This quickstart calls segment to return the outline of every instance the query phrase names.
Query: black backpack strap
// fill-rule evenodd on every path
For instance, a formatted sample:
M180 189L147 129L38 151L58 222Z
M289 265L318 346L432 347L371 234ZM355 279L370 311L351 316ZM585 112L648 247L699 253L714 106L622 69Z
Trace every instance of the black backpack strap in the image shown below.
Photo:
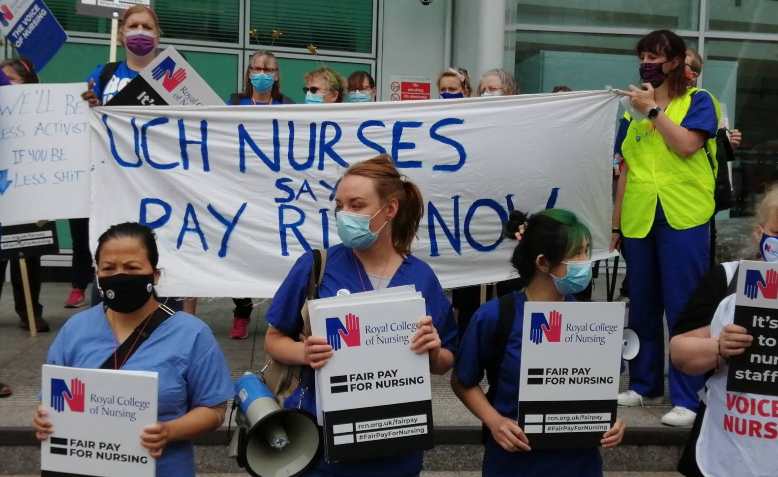
M499 305L499 319L494 342L494 357L492 362L488 363L487 371L487 375L490 379L494 379L494 382L489 381L489 388L486 395L489 402L493 403L496 396L499 373L505 354L508 340L514 324L516 311L515 308L515 293L511 292L499 297L498 301ZM482 425L482 439L485 443L489 432L485 425Z
M99 369L117 369L116 364L121 363L125 363L162 323L174 314L175 312L162 303L153 313L137 326L133 332L103 363Z
M103 94L105 88L114 74L118 68L120 62L112 62L105 64L99 76L98 81L98 86L100 90L101 94Z
M738 277L739 271L739 265L738 267L735 271L732 278L729 283L727 289L726 296L728 296L737 292Z

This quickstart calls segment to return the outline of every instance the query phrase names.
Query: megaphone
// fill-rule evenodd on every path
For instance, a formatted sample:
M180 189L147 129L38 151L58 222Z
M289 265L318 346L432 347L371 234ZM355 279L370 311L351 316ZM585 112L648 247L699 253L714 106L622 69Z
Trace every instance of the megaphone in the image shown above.
M640 342L637 334L635 331L628 328L623 329L623 338L622 359L629 361L635 358L639 352L640 348Z
M230 455L237 457L237 463L255 477L291 477L300 475L309 469L317 460L320 450L320 431L313 416L302 410L281 408L270 390L258 376L247 371L235 384L236 395L235 401L238 411L236 415L237 428L230 445Z

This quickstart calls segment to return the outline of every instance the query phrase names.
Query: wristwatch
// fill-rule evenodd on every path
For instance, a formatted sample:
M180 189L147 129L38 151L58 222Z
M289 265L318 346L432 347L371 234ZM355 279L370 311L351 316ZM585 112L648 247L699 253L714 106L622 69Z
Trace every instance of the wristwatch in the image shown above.
M661 108L657 106L655 106L655 107L649 110L647 114L647 119L652 120L656 119L659 114L661 110Z

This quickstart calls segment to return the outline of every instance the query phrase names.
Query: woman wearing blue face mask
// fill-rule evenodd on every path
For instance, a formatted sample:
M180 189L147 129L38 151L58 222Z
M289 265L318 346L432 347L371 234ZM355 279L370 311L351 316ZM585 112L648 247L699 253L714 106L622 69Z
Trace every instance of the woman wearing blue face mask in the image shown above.
M245 73L244 86L243 92L232 96L228 103L234 105L263 105L294 104L294 101L281 93L281 87L280 72L277 59L273 52L258 50L251 56L249 65Z
M344 96L345 82L340 74L328 67L322 67L308 73L304 76L305 86L302 91L305 93L305 104L339 103L344 101Z
M467 70L460 68L448 68L439 75L437 83L440 97L440 99L457 99L471 96L471 88L469 76Z
M487 429L483 467L483 476L528 477L532 476L579 477L602 476L602 461L598 449L533 450L531 441L517 423L521 346L525 303L529 301L559 301L572 300L572 295L583 290L591 280L590 248L591 244L591 233L571 212L560 209L548 209L530 217L525 226L519 228L518 244L513 252L512 263L527 285L524 289L510 293L514 311L509 332L502 349L496 349L499 338L501 299L494 299L481 306L473 316L461 341L452 378L452 389L472 413L482 421ZM621 442L624 432L624 423L618 419L614 426L602 436L601 445L606 448L614 447ZM486 394L479 385L485 372L488 379L489 390Z
M372 102L376 100L375 81L373 77L366 71L355 71L348 77L347 84L347 89L346 102Z
M670 353L673 364L690 375L703 376L707 379L701 405L678 467L679 472L688 477L715 475L775 475L774 457L778 451L777 432L762 426L766 423L774 423L774 419L764 419L764 414L743 415L735 405L728 411L728 404L734 400L774 403L774 396L726 392L729 358L743 354L754 338L742 327L734 324L735 294L739 271L738 260L715 266L703 280L681 315L675 328L671 330ZM754 231L754 241L758 246L757 257L748 258L778 263L778 185L774 185L767 190L757 209L757 225ZM753 428L735 427L746 432L733 432L725 426L725 413L739 424L744 421L760 430L753 434ZM773 438L766 438L772 432Z
M431 268L409 252L425 207L418 187L398 173L389 155L381 156L352 165L339 182L336 193L336 217L338 234L343 243L328 249L322 278L317 290L319 298L412 284L425 297L427 317L419 317L419 328L412 340L410 350L419 354L428 354L431 373L445 374L452 367L457 333L450 304ZM314 262L313 253L309 252L299 258L278 290L266 315L269 326L265 341L265 350L276 360L287 364L304 366L300 385L284 403L286 407L301 408L315 415L314 370L326 365L333 352L325 337L307 336L301 338L303 320L301 312ZM321 461L305 476L366 476L407 477L419 475L422 467L422 451L359 462L331 464Z

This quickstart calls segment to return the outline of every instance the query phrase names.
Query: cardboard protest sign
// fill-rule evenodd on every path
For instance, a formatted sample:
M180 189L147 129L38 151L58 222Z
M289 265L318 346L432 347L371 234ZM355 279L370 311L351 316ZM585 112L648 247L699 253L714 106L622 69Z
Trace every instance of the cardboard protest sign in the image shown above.
M56 475L83 475L101 477L154 477L156 462L140 444L140 436L144 427L157 422L158 377L156 372L124 371L73 368L48 365L42 365L42 404L47 407L54 432L49 439L41 443L41 470L64 473Z
M139 105L144 106L156 105L161 106L167 105L190 106L223 105L224 102L197 73L193 68L174 47L169 47L161 53L134 79L108 102L107 106Z
M67 39L66 33L54 15L43 0L5 0L0 6L0 32L10 45L15 47L20 56L27 58L33 63L36 71L40 71L59 50Z
M730 359L727 386L728 391L778 396L778 266L774 263L759 261L742 261L739 266L734 324L744 327L753 337L752 343L743 354Z
M139 5L151 7L151 0L78 0L76 4L76 12L81 15L92 16L107 18L112 18L114 12L121 12L135 5Z
M96 238L111 225L133 219L149 225L157 234L163 270L158 291L167 296L272 296L298 256L305 251L339 243L333 211L335 185L349 165L387 152L401 173L421 188L425 214L413 246L415 255L431 265L445 288L507 280L515 274L508 260L516 243L502 238L502 224L513 209L534 212L550 207L570 208L593 232L594 257L607 257L611 225L611 159L618 98L609 92L578 92L562 95L527 95L457 100L315 105L287 105L270 108L240 107L180 107L94 108L92 116L94 172L90 236Z
M89 145L88 104L79 97L86 88L86 84L29 84L0 87L0 216L5 226L47 220L89 217L89 176L90 164Z
M523 331L519 393L519 424L526 434L533 449L588 447L598 446L603 434L615 423L622 347L623 324L625 311L625 303L526 302L524 309Z
M24 224L0 228L0 259L14 258L21 256L29 256L52 255L59 253L56 224L55 222L47 222L44 224Z
M317 405L320 409L324 433L325 455L329 462L362 460L432 447L432 422L431 391L428 356L416 354L410 350L410 340L416 331L416 324L426 314L424 297L406 286L400 291L363 293L309 302L312 332L318 336L326 336L335 353L325 366L316 372Z

